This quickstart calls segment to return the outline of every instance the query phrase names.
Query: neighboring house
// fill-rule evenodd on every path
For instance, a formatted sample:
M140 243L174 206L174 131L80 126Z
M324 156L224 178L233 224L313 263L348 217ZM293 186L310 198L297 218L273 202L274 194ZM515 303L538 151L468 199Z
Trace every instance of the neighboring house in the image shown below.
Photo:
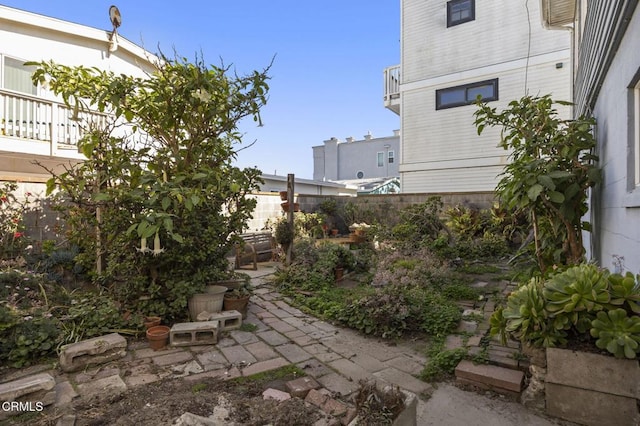
M603 182L592 191L590 210L590 220L593 226L588 249L590 256L600 264L613 270L640 272L640 8L637 0L593 1L578 0L541 0L543 21L550 28L571 28L573 37L574 76L573 74L575 116L586 115L596 118L595 134L598 144L597 149L603 174Z
M39 186L50 177L45 170L32 162L37 161L51 169L61 170L63 165L80 161L84 158L78 151L76 144L83 134L82 123L71 119L73 113L45 87L34 86L30 78L34 69L23 65L26 61L52 60L57 63L72 66L96 67L105 70L141 77L154 69L155 56L119 35L112 41L108 10L96 11L104 14L106 30L93 28L0 5L0 101L0 181L16 181L21 183L22 191L26 186L30 192L33 186ZM104 115L93 113L81 113L81 119L97 122L104 120Z
M357 192L357 186L327 181L303 179L294 177L294 191L296 194L315 195L344 195L355 196ZM260 192L278 192L287 190L287 176L283 176L267 174L262 174L261 177L264 181L260 186Z
M494 190L509 154L498 146L500 128L487 128L479 138L475 127L473 114L477 109L473 104L478 95L500 111L510 102L527 94L536 95L551 94L554 99L570 100L570 32L545 31L540 22L540 5L538 1L519 0L497 1L465 0L401 0L401 65L385 69L385 106L401 117L399 169L402 193L489 192ZM569 117L569 107L559 112Z
M389 178L399 176L398 167L399 139L399 131L395 131L393 136L374 138L370 133L364 136L364 140L355 140L351 137L347 138L345 142L334 137L328 140L324 141L323 145L313 147L314 168L313 179L317 181L338 181L356 185L360 182L366 182L372 179Z

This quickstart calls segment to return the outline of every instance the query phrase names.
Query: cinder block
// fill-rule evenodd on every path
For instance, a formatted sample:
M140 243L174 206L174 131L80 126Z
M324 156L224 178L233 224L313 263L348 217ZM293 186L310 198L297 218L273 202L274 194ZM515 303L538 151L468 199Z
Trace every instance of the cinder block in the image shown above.
M242 314L234 309L229 311L223 311L216 313L211 313L208 317L208 321L214 321L216 320L220 322L219 326L221 331L227 331L241 328L242 322Z
M124 357L126 354L126 339L117 333L112 333L106 335L63 346L59 357L61 369L66 372L70 372L78 370L90 365L100 364Z
M182 346L205 345L214 344L218 341L219 321L215 320L216 321L204 321L175 324L170 331L170 345L175 346Z
M455 377L486 384L489 388L497 390L504 389L513 392L521 392L524 376L523 372L485 364L476 365L472 362L467 360L462 360L455 369Z

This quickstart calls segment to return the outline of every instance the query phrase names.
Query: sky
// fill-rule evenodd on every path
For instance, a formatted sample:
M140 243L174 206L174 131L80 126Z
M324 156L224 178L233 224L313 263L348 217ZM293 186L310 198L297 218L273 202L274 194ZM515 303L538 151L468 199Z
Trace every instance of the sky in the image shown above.
M108 11L111 4L115 4L121 12L122 24L118 31L120 35L154 53L159 49L168 54L175 52L189 60L202 53L205 63L219 65L221 59L242 74L264 69L274 59L269 75L269 99L262 111L263 127L257 127L251 118L240 124L244 146L255 141L254 145L239 152L236 164L241 167L257 166L263 173L285 175L292 173L297 177L311 179L313 175L313 147L334 136L343 141L350 136L360 141L369 131L375 137L391 136L400 125L398 116L383 107L383 69L400 63L400 8L398 0L209 0L205 1L89 0L0 0L0 4L88 26L107 30L111 29Z

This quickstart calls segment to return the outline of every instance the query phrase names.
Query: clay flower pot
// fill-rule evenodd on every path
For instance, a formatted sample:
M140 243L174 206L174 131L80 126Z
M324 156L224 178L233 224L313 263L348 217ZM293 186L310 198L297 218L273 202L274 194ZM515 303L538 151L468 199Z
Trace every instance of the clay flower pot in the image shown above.
M287 201L288 195L288 191L280 191L279 194L282 201Z
M144 324L146 329L148 329L152 327L160 325L161 319L160 317L154 316L144 317Z
M168 344L170 328L167 326L158 325L149 328L146 332L146 334L150 347L155 351L162 349Z
M223 305L223 310L226 311L235 310L241 313L243 320L247 318L248 305L250 297L250 295L245 295L238 297L228 294L224 296Z

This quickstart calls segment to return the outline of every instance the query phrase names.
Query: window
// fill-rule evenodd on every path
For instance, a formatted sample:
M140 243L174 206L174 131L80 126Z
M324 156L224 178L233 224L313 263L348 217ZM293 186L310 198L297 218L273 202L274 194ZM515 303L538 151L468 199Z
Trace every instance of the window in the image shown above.
M436 110L467 105L475 102L479 95L483 101L493 101L498 99L498 79L493 79L444 89L436 90Z
M390 150L392 151L388 151L388 163L394 163L394 151Z
M384 152L377 152L377 166L380 167L384 167Z
M452 0L447 3L447 27L458 25L467 22L475 20L475 0Z
M32 82L31 77L34 71L34 67L27 67L23 65L24 61L22 61L8 57L4 57L4 62L3 73L4 77L3 88L29 94L34 95L36 94L36 87Z

